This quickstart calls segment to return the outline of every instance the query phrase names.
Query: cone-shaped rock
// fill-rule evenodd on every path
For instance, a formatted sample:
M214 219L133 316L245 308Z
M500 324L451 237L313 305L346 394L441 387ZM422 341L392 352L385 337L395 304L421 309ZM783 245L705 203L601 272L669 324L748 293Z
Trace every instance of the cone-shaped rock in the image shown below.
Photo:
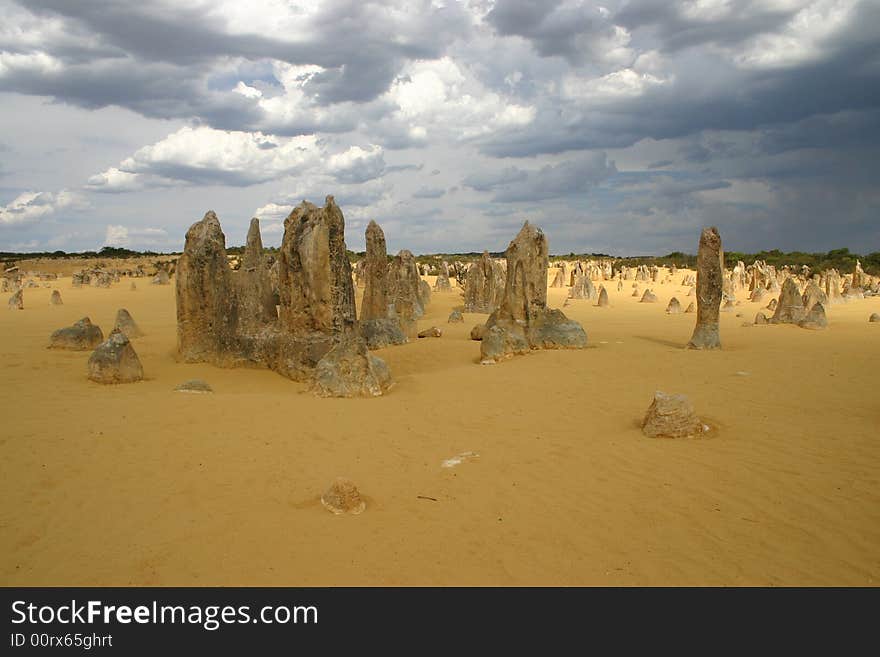
M803 300L796 283L793 278L787 278L783 283L778 303L773 316L770 321L775 324L782 323L792 323L797 324L804 318L806 311L803 305Z
M597 295L594 285L588 275L579 273L575 277L574 282L569 292L569 298L574 299L595 299Z
M667 314L682 314L682 309L680 303L676 297L672 297L667 306L666 311Z
M144 335L126 309L119 309L117 312L115 324L114 328L120 330L130 339Z
M388 301L392 305L404 334L413 338L418 333L416 320L424 315L423 293L421 287L422 282L414 256L409 250L401 250L392 260L388 266Z
M88 378L93 381L104 384L129 383L138 381L143 378L143 369L136 353L125 334L115 328L110 334L107 340L98 346L88 360Z
M723 286L723 256L720 236L716 227L703 229L700 239L697 261L697 322L688 347L694 349L716 349L721 347L719 332L719 315Z
M555 288L560 288L565 286L565 276L562 269L560 267L556 272L550 287Z
M363 268L364 292L360 316L360 328L369 348L374 349L407 342L407 338L402 329L394 306L389 306L388 287L389 266L384 233L379 225L375 221L371 221L366 230L366 251Z
M880 322L880 314L876 313L872 313L869 318L869 323L876 323Z
M81 351L93 349L104 341L104 337L100 328L92 324L87 316L76 322L71 326L54 331L50 337L49 348Z
M694 301L690 302L686 309L685 308L684 313L695 313L696 311L695 303L693 302Z
M640 300L640 303L656 303L658 300L657 296L649 289L646 289Z
M542 231L526 223L506 251L507 269L504 293L500 307L488 318L481 346L481 362L490 363L533 348L583 348L587 341L587 336L580 324L567 318L562 311L547 309L547 291L548 243Z
M642 432L649 437L677 438L700 435L704 432L704 426L702 422L696 415L688 399L683 395L668 394L658 391L642 422Z
M454 309L450 314L448 318L448 323L461 323L465 320L460 310Z
M384 361L368 352L365 341L353 335L348 335L339 341L316 365L313 390L320 397L370 397L383 395L392 385L391 373Z
M53 291L50 297L50 305L63 305L63 301L59 290L53 290Z
M332 485L325 491L321 497L321 501L324 507L335 514L360 514L365 510L366 505L354 483L347 479L341 477L336 479Z
M600 286L599 294L597 304L598 307L608 307L609 305L608 295L606 290L604 286Z
M800 327L813 330L819 330L827 328L827 320L824 306L821 301L816 301L798 324Z
M245 248L238 271L232 275L238 308L238 325L237 330L241 333L254 333L266 326L275 324L278 316L267 264L264 258L259 219L251 218Z

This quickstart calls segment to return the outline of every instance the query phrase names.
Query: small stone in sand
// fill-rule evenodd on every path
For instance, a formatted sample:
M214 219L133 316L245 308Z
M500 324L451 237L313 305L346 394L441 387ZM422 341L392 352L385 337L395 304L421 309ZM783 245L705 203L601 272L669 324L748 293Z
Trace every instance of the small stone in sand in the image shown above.
M197 379L193 379L184 382L175 387L175 391L185 393L204 394L211 393L214 391L209 384L203 380Z
M354 483L346 478L339 477L334 482L321 496L321 501L324 507L333 513L338 515L347 513L355 515L362 513L365 509L366 505Z
M426 338L433 337L438 338L442 336L442 331L437 327L432 327L422 331L418 333L418 338Z

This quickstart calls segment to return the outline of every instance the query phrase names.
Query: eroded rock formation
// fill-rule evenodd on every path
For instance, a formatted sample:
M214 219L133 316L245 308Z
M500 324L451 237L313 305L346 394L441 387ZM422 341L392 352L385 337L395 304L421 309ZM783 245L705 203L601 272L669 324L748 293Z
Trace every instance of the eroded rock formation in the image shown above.
M719 332L719 315L723 286L723 255L720 236L716 227L704 228L701 234L697 259L697 320L695 328L687 347L694 349L716 349L721 347Z

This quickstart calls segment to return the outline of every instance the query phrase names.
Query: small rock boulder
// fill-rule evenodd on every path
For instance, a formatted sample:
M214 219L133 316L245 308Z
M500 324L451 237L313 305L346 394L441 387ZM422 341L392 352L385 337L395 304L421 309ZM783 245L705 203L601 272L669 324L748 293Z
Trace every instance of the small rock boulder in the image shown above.
M450 314L448 318L448 323L460 323L464 321L463 315L460 310L454 309Z
M366 505L354 483L348 479L339 477L334 482L321 496L321 502L324 507L333 513L338 515L346 513L356 515L361 513L365 510Z
M657 296L649 289L646 289L640 300L640 303L656 303L658 300Z
M665 312L668 314L681 314L682 310L680 302L673 296L668 304Z
M768 325L769 321L768 317L762 312L757 312L754 322L754 325Z
M126 335L118 329L114 329L110 334L107 340L97 347L88 361L88 378L93 381L104 384L129 383L143 380L143 368L135 351Z
M642 423L642 432L649 437L676 438L701 435L706 431L706 427L696 415L687 397L683 395L668 394L658 391L654 394L654 399L645 416Z
M685 308L684 313L695 313L696 311L695 304L692 300L692 302L690 302L686 309Z
M485 324L478 324L473 327L470 332L470 340L480 341L483 339L484 335L486 329ZM869 321L874 321L873 319Z
M49 348L82 351L93 349L105 340L101 329L90 322L90 318L84 317L70 326L54 331L50 337Z
M214 393L212 388L206 381L199 379L193 379L184 382L175 387L174 391L178 392L196 394L203 394Z
M59 290L53 290L52 295L51 293L49 304L52 305L63 305L63 301Z
M389 390L393 383L389 369L383 360L369 353L365 341L352 336L345 336L318 362L315 370L313 391L316 395L324 397L369 397L380 396Z
M869 318L869 323L880 323L880 314L876 313L872 313Z
M418 333L418 338L438 338L442 336L442 331L437 327L431 327Z

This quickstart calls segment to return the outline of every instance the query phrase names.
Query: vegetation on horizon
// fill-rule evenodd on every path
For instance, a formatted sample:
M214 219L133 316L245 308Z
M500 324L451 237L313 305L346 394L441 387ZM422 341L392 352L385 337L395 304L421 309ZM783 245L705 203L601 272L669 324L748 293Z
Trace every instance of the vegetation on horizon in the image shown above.
M726 266L731 267L738 261L750 264L759 259L778 268L786 265L797 267L805 265L815 272L833 268L844 274L854 272L856 260L860 261L865 272L872 275L880 275L880 251L862 255L851 253L846 247L822 253L811 253L796 251L786 252L776 249L752 253L729 251L724 253ZM5 261L7 267L20 260L73 258L80 259L96 258L115 259L179 255L179 251L168 253L149 251L137 251L125 248L104 246L100 251L68 252L63 251L26 253L0 252L0 260ZM673 252L662 256L647 255L623 257L596 253L575 253L550 255L551 262L562 260L581 260L606 258L629 266L646 265L671 266L694 268L696 263L696 255L679 252ZM480 252L418 254L415 259L421 263L429 263L444 259L448 261L474 259L480 256ZM233 246L226 249L229 255L242 255L245 246ZM356 260L364 257L365 253L348 250L349 259ZM264 252L277 255L278 247L265 247ZM492 258L503 258L503 252L490 252Z

